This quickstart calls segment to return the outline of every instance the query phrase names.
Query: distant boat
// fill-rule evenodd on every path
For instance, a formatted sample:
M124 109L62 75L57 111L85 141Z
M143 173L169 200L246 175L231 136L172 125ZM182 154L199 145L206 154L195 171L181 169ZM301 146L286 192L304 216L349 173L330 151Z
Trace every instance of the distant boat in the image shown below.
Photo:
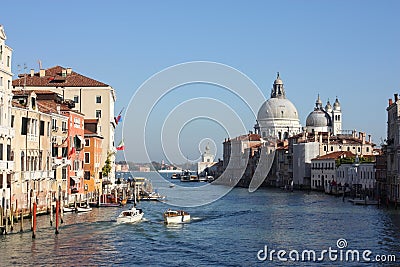
M165 199L167 197L160 195L160 194L156 192L153 192L149 194L141 197L140 200L149 201L160 201Z
M181 172L183 173L180 176L181 183L182 182L189 182L191 180L191 176L190 171L186 170Z
M212 182L216 179L212 176L207 176L206 178L208 182Z
M176 173L173 173L171 177L171 179L180 179L181 175Z
M143 209L137 209L134 207L133 207L129 210L123 210L117 218L117 223L133 223L137 222L141 220L144 214L142 210Z
M178 211L172 210L168 210L163 214L164 222L167 224L176 224L188 222L190 221L190 215L189 213L182 210L176 210Z
M76 212L87 212L92 211L92 208L89 206L85 206L79 207L79 205L76 209Z
M175 185L171 183L169 186L171 188L175 187Z

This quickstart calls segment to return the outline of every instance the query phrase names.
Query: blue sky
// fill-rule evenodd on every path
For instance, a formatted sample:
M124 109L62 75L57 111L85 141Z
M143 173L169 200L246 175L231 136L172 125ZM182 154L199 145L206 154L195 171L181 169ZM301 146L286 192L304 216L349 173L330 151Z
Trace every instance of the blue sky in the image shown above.
M8 1L2 4L0 22L5 27L8 45L13 48L13 73L18 74L17 65L26 63L27 67L37 69L39 58L45 68L59 65L72 68L80 73L111 85L117 92L116 114L123 107L127 106L134 92L151 76L167 67L190 61L212 61L228 65L244 73L257 84L267 98L278 70L285 84L287 96L297 107L302 125L313 108L318 93L325 104L329 97L332 103L337 95L343 109L343 128L360 130L372 135L373 141L378 144L386 135L386 110L388 99L398 92L400 84L400 68L399 1L187 1L71 1L64 2L44 1ZM249 131L254 123L240 100L214 86L203 86L183 86L177 96L160 102L158 108L165 114L181 101L195 97L212 97L222 101L232 98L231 105L239 114L245 114L243 121ZM182 130L180 145L183 154L193 161L199 157L198 143L205 138L212 138L217 144L217 158L222 156L222 142L226 131L212 123L207 126L210 131L201 131L206 127L197 120L192 126ZM148 144L152 160L165 159L158 142ZM146 161L146 157L131 148L126 151L129 160ZM143 129L131 124L125 126L124 140L131 133ZM157 131L149 131L145 137L151 140L161 140ZM116 136L117 144L122 135L122 126L118 127ZM156 116L162 123L162 117Z

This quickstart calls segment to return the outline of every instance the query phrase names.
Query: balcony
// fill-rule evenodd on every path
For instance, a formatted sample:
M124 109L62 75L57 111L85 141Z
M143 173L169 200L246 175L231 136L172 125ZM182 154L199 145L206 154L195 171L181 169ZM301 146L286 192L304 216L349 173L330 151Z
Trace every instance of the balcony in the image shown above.
M64 158L58 157L53 157L52 160L53 167L63 166L70 165L71 165L71 161L69 160L65 157Z
M79 171L75 171L75 176L79 178L82 178L84 175L84 171L82 170L77 170Z
M9 128L11 127L4 126L0 126L0 137L4 137L5 138L9 137L11 138L15 137L15 129Z
M14 167L14 162L12 161L8 161L0 160L0 171L4 171L9 172L13 171Z

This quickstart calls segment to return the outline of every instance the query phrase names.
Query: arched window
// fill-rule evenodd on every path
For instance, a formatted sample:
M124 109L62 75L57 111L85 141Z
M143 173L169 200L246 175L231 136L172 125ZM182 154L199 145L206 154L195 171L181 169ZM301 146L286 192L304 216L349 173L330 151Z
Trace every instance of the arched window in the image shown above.
M25 171L25 155L23 150L21 153L21 171Z

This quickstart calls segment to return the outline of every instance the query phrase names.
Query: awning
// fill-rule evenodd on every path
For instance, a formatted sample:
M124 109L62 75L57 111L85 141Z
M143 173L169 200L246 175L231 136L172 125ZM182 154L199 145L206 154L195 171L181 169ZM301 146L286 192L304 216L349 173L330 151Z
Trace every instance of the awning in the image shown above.
M71 176L70 178L76 183L80 183L80 179L79 178L75 176Z

